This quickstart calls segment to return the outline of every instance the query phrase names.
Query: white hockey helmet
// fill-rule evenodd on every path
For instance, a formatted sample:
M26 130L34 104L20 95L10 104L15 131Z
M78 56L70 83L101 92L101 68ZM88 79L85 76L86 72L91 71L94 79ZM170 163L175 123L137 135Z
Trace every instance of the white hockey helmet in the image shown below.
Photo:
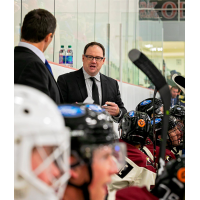
M65 190L66 184L70 176L69 168L70 168L69 162L70 150L70 134L69 129L65 127L64 120L56 104L45 94L31 87L19 85L15 85L14 88L14 157L14 188L15 200L57 200L62 198ZM36 151L41 164L35 164L36 168L33 167L33 151ZM53 165L59 173L59 176L55 176L52 171ZM48 183L41 179L40 175L45 174L48 179ZM50 152L45 151L50 148Z

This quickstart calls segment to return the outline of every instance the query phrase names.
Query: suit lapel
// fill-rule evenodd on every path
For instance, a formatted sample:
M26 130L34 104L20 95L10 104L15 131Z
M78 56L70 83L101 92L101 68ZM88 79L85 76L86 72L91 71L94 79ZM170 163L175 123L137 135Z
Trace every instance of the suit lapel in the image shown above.
M104 105L107 100L107 79L104 77L106 76L104 76L100 73L101 82L102 94L102 105Z
M77 71L77 75L76 79L81 93L83 100L84 101L88 96L85 82L85 78L84 77L82 68Z

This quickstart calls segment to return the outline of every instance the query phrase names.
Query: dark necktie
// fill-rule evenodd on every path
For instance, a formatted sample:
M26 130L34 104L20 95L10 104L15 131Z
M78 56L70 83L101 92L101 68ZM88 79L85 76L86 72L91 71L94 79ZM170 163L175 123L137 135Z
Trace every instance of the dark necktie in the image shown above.
M92 95L94 102L94 104L96 104L100 105L99 98L98 88L96 84L95 79L94 77L90 77L90 78L93 82L92 89Z
M52 70L47 60L45 58L45 64L48 69L53 76Z

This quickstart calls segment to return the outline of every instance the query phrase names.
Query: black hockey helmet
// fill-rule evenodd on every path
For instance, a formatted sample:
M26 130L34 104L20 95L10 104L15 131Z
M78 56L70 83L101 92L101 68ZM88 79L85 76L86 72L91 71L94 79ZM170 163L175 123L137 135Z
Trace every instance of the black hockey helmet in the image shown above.
M143 146L148 135L150 130L150 119L148 115L146 113L132 110L132 111L126 113L121 120L119 126L121 130L121 139L122 139L127 142L134 145L136 144L140 144Z
M168 138L167 142L168 148L172 151L173 151L174 154L178 156L177 153L178 155L179 150L181 150L182 146L182 141L181 143L182 137L181 132L179 130L177 126L177 122L176 118L170 115L169 118L168 134Z
M177 121L175 117L171 115L169 117L168 132L169 131L176 127L177 125Z
M176 118L170 115L169 117L168 130L168 134L167 138L168 140L168 144L172 149L175 146L179 146L174 140L174 138L176 138L175 140L181 140L181 135L182 134L178 135L177 134L176 128L177 130L177 122ZM159 134L160 136L162 132L163 120L163 115L157 115L155 118L155 128L156 138L158 142L157 144L160 145L160 144L159 141L160 143ZM153 118L151 118L151 129L149 135L150 139L153 140ZM169 134L174 131L176 131L176 132L176 133L173 137Z
M150 118L151 116L152 118L153 110L153 98L150 98L146 99L139 103L136 108L136 111L144 112L148 114ZM155 98L154 103L155 107L154 109L155 115L159 114L163 114L162 113L160 109L163 105L161 99Z
M184 137L185 131L185 107L180 105L176 105L170 109L170 115L174 116L176 118L177 122L177 126L178 130L181 132L181 141Z
M185 115L185 107L180 105L177 105L173 106L170 110L170 115L174 116L175 118L180 120L183 121L184 121Z
M155 120L155 126L156 138L159 142L161 140L157 138L159 137L157 136L161 135L162 131L163 121L163 114L158 114L160 115L156 115ZM151 126L149 136L152 141L153 141L153 118L151 118Z
M76 105L65 104L58 107L61 112L63 116L65 121L65 125L71 128L72 132L71 139L71 153L75 152L78 153L80 159L87 163L89 162L92 157L92 151L100 145L114 144L115 137L116 133L114 131L113 126L113 122L109 114L103 109L98 105L92 104L88 104L80 106Z
M115 142L115 133L113 127L113 122L112 122L109 114L103 109L100 106L92 104L82 105L83 106L67 104L58 106L58 107L61 112L63 116L65 121L65 125L71 128L71 155L76 158L77 162L71 165L71 168L73 168L83 164L87 165L89 176L89 181L84 183L80 186L74 184L69 181L68 184L74 187L81 189L83 192L85 199L89 199L89 192L88 187L92 180L93 176L92 167L93 157L95 150L102 150L105 146L105 150L109 146L112 150L112 157L116 164L119 170L125 164L126 148L125 144Z
M178 199L183 200L185 196L185 157L183 154L180 158L179 156L176 160L171 160L167 163L163 172L156 180L155 186L151 192L155 196L159 198L159 199L163 199L167 200L172 199Z
M156 115L155 120L155 130L157 135L161 135L161 133L163 122L163 114L158 114L160 115ZM169 131L177 126L177 122L176 118L170 115L169 117L168 130ZM153 118L151 118L151 131L149 132L152 132L153 128Z

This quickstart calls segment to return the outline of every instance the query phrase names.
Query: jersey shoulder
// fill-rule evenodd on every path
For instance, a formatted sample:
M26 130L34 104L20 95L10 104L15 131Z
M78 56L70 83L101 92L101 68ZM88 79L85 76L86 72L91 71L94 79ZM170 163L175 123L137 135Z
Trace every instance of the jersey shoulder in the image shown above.
M138 166L141 167L143 167L153 172L155 172L155 170L153 162L151 158L146 155L141 151L132 145L128 144L127 147L127 157Z
M165 162L167 162L173 159L176 159L175 155L172 153L174 152L172 152L168 149L166 149L165 156Z

